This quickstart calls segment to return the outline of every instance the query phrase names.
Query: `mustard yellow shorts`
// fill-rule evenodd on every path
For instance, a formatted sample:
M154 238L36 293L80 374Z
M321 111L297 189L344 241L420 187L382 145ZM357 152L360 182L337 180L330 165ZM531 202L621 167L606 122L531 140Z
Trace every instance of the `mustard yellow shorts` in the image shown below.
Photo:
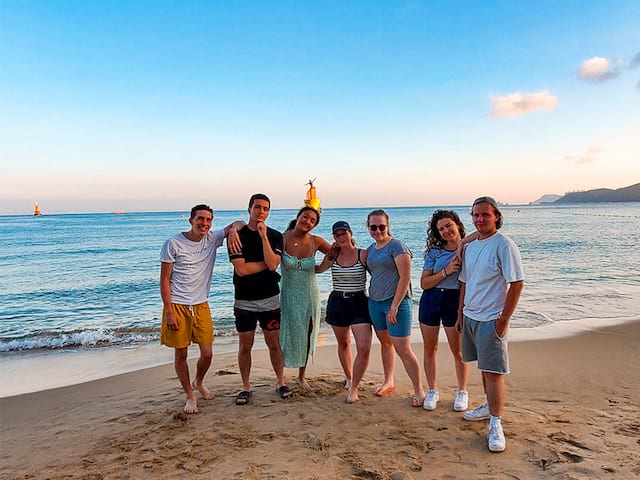
M178 304L171 304L171 307L179 322L179 326L178 330L172 330L167 327L164 311L162 317L162 324L160 338L161 344L175 348L187 348L192 342L200 345L213 343L214 338L213 331L213 324L208 301L200 304L191 306Z

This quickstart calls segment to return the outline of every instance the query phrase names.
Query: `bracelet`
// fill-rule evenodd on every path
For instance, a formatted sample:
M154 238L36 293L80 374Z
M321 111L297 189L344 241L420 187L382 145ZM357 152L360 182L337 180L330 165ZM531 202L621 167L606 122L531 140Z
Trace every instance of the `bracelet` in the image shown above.
M441 270L441 274L443 278L443 279L447 277L446 271L446 267L445 269Z

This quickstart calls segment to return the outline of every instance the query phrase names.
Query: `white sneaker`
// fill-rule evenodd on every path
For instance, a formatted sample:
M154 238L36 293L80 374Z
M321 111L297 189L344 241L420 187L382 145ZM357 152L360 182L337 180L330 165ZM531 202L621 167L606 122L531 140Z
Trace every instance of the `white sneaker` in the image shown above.
M486 401L484 403L470 411L466 411L463 415L464 420L473 421L485 420L490 418L490 412L489 407Z
M453 411L460 412L468 410L468 392L464 390L457 390L455 398L453 405Z
M506 448L506 441L502 427L500 422L489 428L488 439L488 447L491 452L503 452Z
M439 398L439 391L435 389L428 389L423 405L423 408L428 411L431 411L435 409Z

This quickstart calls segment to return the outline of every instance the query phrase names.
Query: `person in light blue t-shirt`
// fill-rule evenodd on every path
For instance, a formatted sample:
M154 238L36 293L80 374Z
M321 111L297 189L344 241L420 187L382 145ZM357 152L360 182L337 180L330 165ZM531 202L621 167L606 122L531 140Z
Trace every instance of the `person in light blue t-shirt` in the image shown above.
M468 406L468 394L466 390L468 367L462 360L461 343L461 334L455 328L459 306L460 286L458 275L461 265L460 257L457 250L465 234L464 226L456 212L448 210L438 210L433 213L428 225L425 259L421 280L423 291L420 301L419 312L420 327L423 339L424 359L424 367L429 388L423 406L425 410L434 410L441 394L436 387L436 354L438 346L440 325L444 327L450 349L454 359L458 386L453 405L453 411L465 411Z

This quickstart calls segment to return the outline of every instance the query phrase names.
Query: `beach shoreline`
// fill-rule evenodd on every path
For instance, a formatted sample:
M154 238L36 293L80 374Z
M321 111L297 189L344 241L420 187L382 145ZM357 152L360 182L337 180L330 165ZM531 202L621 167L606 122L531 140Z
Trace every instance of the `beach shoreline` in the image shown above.
M129 345L81 349L77 348L57 351L19 352L12 354L2 354L3 367L0 371L0 398L10 397L80 384L154 367L173 364L172 350L155 342L133 346ZM631 317L604 319L595 318L556 322L536 327L511 328L509 336L510 342L556 339L579 334L583 332L640 321L640 315ZM214 366L219 355L237 355L237 336L222 336L216 338L214 344ZM330 328L322 328L319 333L318 346L334 346L336 342ZM262 334L257 332L254 349L259 350L267 349ZM419 327L413 326L411 343L422 343ZM189 357L197 356L197 346L191 345ZM446 338L442 329L440 335L440 344L446 344ZM413 318L418 318L416 309ZM374 335L373 343L378 343Z
M383 376L377 344L373 349L371 363L361 390L361 402L348 406L335 346L319 346L309 371L311 391L299 392L287 403L276 398L267 351L255 351L252 375L255 396L248 407L233 406L233 396L241 388L234 354L217 355L207 380L216 397L210 402L200 401L201 413L189 417L180 412L184 400L171 364L132 372L73 386L0 399L2 450L2 478L135 478L174 478L197 474L219 478L452 478L484 475L493 478L631 478L640 475L636 454L640 438L639 407L640 391L640 360L635 352L640 335L640 321L596 328L582 326L576 335L540 340L511 342L512 373L507 378L507 399L504 423L508 444L507 452L495 456L486 449L486 422L465 422L450 407L456 378L448 350L442 344L438 354L438 373L441 401L434 413L410 408L411 384L399 365L396 371L397 391L385 398L376 398L371 392ZM472 406L481 399L480 375L472 365L469 386ZM422 358L421 344L413 343L417 355ZM287 380L292 381L296 372L287 369Z

